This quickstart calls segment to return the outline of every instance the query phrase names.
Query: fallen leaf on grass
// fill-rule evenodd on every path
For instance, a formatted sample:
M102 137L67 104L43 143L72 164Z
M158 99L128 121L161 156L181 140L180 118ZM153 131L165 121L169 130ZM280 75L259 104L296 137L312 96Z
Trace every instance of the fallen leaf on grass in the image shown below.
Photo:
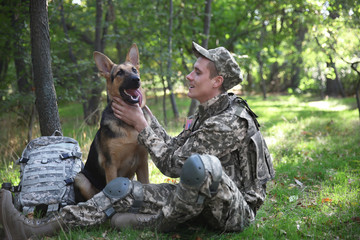
M332 202L332 199L328 198L323 198L321 202L323 203L328 202Z
M303 187L303 183L298 180L295 178L294 179L297 185L298 184L302 189Z
M269 199L271 202L275 202L276 203L277 202L276 197L276 195L275 195Z
M172 239L180 239L181 238L180 234L173 234L172 237Z
M354 222L360 223L360 217L353 217L350 219Z
M360 217L352 217L351 219L344 222L346 224L348 224L352 222L360 224Z
M314 135L310 132L306 131L302 131L301 134L304 135L311 135L309 136Z

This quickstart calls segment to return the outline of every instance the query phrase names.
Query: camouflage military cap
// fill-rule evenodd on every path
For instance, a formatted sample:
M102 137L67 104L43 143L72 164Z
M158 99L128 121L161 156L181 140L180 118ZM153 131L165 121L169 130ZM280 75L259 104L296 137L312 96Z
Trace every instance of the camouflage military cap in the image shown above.
M218 74L224 78L223 86L225 90L229 90L236 85L242 82L243 79L241 71L239 66L231 54L227 49L223 47L219 47L214 49L207 50L194 42L192 44L193 51L196 57L200 57L201 56L206 58L214 62L217 70Z

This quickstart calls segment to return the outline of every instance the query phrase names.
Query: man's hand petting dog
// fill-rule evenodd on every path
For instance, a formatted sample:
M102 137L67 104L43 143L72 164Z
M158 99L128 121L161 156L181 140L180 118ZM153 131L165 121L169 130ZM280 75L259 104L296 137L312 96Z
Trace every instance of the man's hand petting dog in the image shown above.
M112 103L112 109L116 117L123 121L127 124L134 127L139 133L145 128L148 126L148 122L146 120L142 110L139 105L138 103L134 104L129 104L124 101L120 98L116 97L114 97Z

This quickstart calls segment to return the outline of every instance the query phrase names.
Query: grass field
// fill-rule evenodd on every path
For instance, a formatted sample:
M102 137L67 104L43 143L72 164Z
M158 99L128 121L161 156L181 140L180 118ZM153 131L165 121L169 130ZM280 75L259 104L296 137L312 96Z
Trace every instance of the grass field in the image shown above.
M141 231L125 230L121 232L114 231L110 228L108 223L97 227L81 229L75 229L70 232L62 233L50 239L242 239L360 239L360 122L354 98L338 99L332 99L317 101L305 97L283 96L270 96L267 101L263 101L259 96L244 97L259 116L259 122L273 158L276 171L276 178L268 184L268 196L265 203L258 213L255 222L242 233L224 233L214 232L208 229L189 228L168 234L162 234L150 231ZM0 117L1 126L0 135L1 144L0 151L0 182L9 181L17 185L18 181L17 167L13 163L19 156L26 143L26 129L15 115L7 114ZM86 159L87 152L97 128L86 126L82 118L81 104L63 104L59 108L64 135L78 139ZM177 121L173 120L170 105L168 109L168 132L175 135L181 131L187 111L189 99L177 98L181 118ZM164 176L150 163L151 181L157 183L169 181L175 181ZM162 105L160 97L158 102L153 99L149 99L148 104L158 119L162 121ZM40 134L37 126L34 133Z

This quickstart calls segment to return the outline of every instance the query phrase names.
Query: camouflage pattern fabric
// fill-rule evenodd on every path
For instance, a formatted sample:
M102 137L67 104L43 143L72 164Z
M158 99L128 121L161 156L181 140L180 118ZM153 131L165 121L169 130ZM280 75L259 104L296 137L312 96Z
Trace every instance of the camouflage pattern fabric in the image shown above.
M198 111L189 123L177 137L170 137L153 116L152 123L140 133L138 139L148 150L154 162L162 173L170 177L179 177L184 161L194 153L214 155L219 159L223 167L222 178L217 192L213 197L210 193L211 175L207 176L204 184L198 190L182 184L149 184L143 185L144 195L144 202L139 212L159 216L155 221L164 222L181 223L196 217L201 217L202 221L217 229L225 231L241 231L254 220L256 212L263 203L266 196L266 182L273 178L275 173L272 164L270 155L262 136L260 140L264 148L261 164L257 164L258 160L251 157L256 150L251 141L251 137L258 132L257 126L239 98L232 94L224 93L199 106ZM109 199L101 192L87 202L76 206L66 206L61 213L68 223L77 226L97 224L107 220L103 210L111 206L119 213L128 211L132 206L134 199L131 194L122 199ZM199 196L204 200L199 202Z
M219 47L214 49L207 50L194 42L192 44L193 51L196 57L200 57L201 56L206 58L214 62L217 70L218 74L224 78L223 86L226 91L230 89L238 84L242 82L243 78L240 68L235 60L231 54L227 49L223 47Z
M75 195L72 183L74 178L78 172L80 172L83 165L81 159L81 153L79 145L77 141L71 138L67 137L52 135L54 136L44 136L31 140L24 150L21 157L17 162L20 166L20 177L19 192L15 192L15 205L17 209L21 210L26 214L33 213L38 205L47 205L47 213L57 211L61 207L68 204L75 204Z

